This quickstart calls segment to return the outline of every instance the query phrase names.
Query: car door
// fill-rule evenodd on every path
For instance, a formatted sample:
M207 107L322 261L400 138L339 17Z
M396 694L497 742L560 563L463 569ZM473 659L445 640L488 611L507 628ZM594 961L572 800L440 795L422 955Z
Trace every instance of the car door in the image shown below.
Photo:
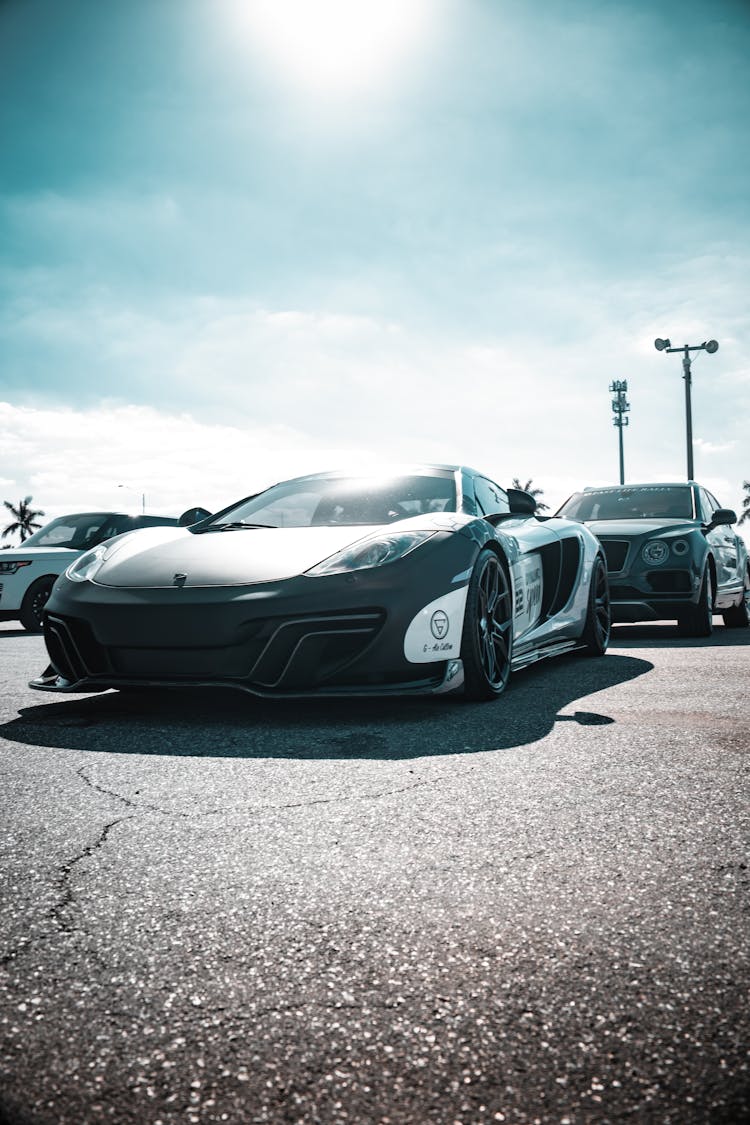
M730 525L719 525L710 529L706 534L706 538L716 563L718 593L722 593L729 588L736 588L741 581L738 568L739 564L739 552L736 534ZM710 525L714 513L720 506L714 497L704 487L699 492L702 519L705 525Z
M511 514L507 492L498 485L482 477L476 477L474 481L475 498L478 513L486 517L500 514L504 517L496 526L500 536L512 540L515 549L510 552L514 602L513 608L514 636L517 642L538 625L557 588L560 565L560 538L546 522L540 522L534 514Z

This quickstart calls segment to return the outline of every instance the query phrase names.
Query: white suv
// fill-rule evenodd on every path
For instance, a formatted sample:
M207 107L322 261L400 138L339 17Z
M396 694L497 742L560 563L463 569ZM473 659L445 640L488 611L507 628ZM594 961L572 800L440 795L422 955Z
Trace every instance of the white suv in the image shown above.
M194 522L189 516L196 508L179 519L165 516L131 515L113 512L98 512L78 513L57 518L30 536L21 546L0 551L0 620L20 620L25 629L34 632L42 631L44 608L56 579L80 554L106 539L140 528Z

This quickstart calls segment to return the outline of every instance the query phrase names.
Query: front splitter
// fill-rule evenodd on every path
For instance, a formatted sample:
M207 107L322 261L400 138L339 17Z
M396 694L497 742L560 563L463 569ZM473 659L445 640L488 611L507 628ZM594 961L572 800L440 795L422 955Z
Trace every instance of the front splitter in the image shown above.
M228 689L264 699L354 698L392 696L424 696L450 693L460 690L464 682L464 669L462 660L449 661L442 679L418 680L396 684L360 685L324 688L307 691L270 691L249 683L226 680L194 680L186 681L164 680L135 680L121 679L105 681L87 679L69 682L50 665L41 675L28 683L29 688L53 694L88 694L114 690L154 689L159 690Z

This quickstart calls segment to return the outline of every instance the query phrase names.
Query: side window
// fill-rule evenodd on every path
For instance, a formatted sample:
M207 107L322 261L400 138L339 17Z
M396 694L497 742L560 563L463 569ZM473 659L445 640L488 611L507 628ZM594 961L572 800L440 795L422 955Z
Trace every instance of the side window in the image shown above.
M474 477L475 495L478 514L483 515L488 515L500 513L508 513L510 509L506 493L497 485L485 478Z
M704 523L709 523L713 513L718 506L715 501L712 503L713 498L707 492L704 488L700 488L699 493L701 509L701 517Z
M95 542L91 545L95 545L128 530L132 527L132 520L115 517L112 517L104 522L97 530Z

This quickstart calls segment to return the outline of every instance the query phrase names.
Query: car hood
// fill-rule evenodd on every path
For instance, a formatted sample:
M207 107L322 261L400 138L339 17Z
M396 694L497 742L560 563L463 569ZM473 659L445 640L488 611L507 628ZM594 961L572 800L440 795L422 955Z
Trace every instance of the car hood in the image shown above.
M669 518L643 518L636 519L602 520L585 521L586 526L598 537L618 538L622 539L676 532L688 533L699 529L701 525L698 521Z
M424 527L423 521L409 520L381 527L360 526L297 528L251 528L211 532L193 533L181 528L158 528L142 530L111 541L112 552L94 576L96 585L133 588L156 588L182 585L186 587L240 585L281 581L299 575L336 552L376 531L398 532L416 524ZM176 575L186 575L184 581L176 582Z

